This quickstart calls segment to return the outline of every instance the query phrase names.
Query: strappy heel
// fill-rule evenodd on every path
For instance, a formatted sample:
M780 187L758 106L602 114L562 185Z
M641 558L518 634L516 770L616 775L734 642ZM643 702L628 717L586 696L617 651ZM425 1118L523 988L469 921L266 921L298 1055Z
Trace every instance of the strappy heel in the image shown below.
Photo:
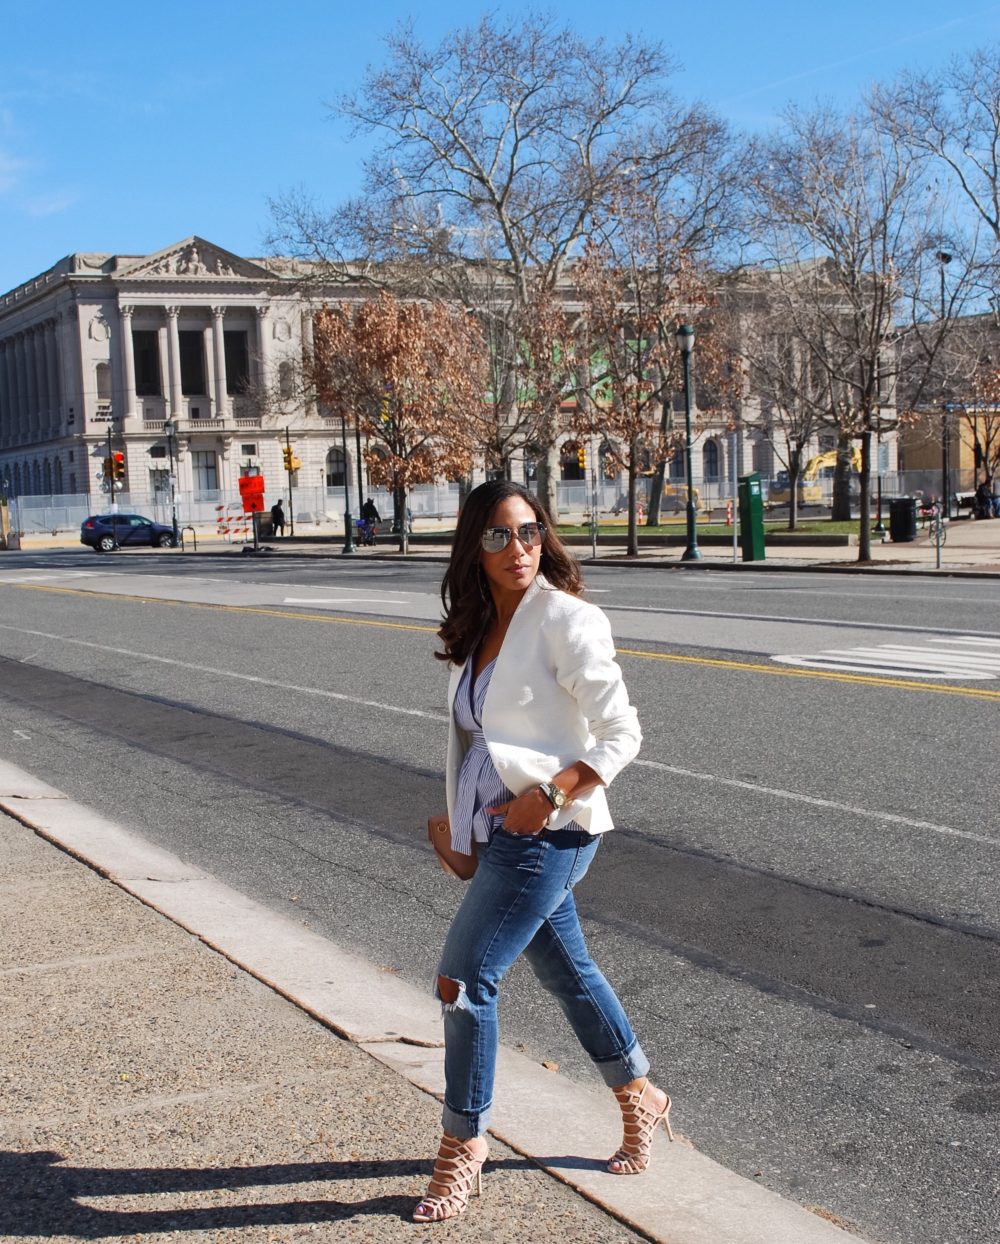
M644 1172L649 1164L653 1136L658 1125L662 1120L671 1143L674 1139L669 1120L672 1099L665 1094L665 1104L660 1112L654 1109L649 1099L653 1085L648 1079L640 1091L632 1091L625 1088L618 1088L613 1090L621 1108L624 1128L622 1145L607 1163L607 1172L614 1174L636 1174Z
M481 1173L488 1151L478 1158L468 1147L468 1142L445 1134L442 1139L427 1193L415 1207L412 1218L417 1222L434 1222L456 1217L466 1210L471 1195L481 1196Z

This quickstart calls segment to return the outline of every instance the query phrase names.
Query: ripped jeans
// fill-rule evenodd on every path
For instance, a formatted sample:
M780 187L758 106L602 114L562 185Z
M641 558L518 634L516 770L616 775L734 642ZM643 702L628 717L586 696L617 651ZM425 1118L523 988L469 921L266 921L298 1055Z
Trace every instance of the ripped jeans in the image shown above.
M443 1002L446 1082L443 1129L461 1140L484 1134L489 1124L498 1041L497 1001L500 981L507 970L523 952L540 983L555 996L581 1044L608 1085L615 1087L647 1074L649 1065L617 997L589 956L571 890L585 874L599 846L600 837L569 830L545 831L535 836L514 835L499 828L480 850L480 863L448 932L438 974L457 985L456 1001Z

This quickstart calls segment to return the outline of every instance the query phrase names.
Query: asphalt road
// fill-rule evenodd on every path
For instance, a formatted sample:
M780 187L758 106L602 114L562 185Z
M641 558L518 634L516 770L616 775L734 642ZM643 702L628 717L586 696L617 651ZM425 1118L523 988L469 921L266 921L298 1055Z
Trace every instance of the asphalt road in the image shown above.
M641 757L610 793L617 828L578 894L590 942L623 997L658 1075L676 1098L677 1125L713 1158L804 1203L826 1207L878 1241L992 1242L1000 1233L1000 973L1000 843L995 733L1000 695L1000 584L979 580L593 568L587 576L596 601L608 610L645 735ZM442 804L445 667L432 659L440 567L413 563L84 556L71 552L7 557L0 566L0 754L246 891L414 981L429 980L457 891L428 857L422 820ZM502 1004L505 1039L583 1079L591 1077L558 1013L518 969Z

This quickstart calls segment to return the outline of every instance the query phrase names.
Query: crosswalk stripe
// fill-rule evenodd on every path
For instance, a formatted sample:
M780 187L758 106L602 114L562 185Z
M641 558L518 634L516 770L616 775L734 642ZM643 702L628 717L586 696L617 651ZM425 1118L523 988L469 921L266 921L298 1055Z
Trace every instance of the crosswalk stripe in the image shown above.
M1000 674L1000 641L976 637L950 639L942 637L930 641L924 646L890 644L848 649L832 649L809 655L776 655L771 659L780 664L819 670L879 674L898 677L913 675L929 678L945 678L971 680L995 680ZM950 643L950 648L936 646Z

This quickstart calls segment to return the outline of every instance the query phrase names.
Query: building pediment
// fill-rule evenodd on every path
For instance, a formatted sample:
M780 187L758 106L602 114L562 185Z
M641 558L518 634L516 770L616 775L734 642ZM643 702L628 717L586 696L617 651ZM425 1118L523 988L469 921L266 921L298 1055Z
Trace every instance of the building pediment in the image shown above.
M198 237L192 237L151 255L124 259L113 275L118 279L164 278L199 281L215 278L248 279L256 282L273 279L273 274L258 264L236 255Z

